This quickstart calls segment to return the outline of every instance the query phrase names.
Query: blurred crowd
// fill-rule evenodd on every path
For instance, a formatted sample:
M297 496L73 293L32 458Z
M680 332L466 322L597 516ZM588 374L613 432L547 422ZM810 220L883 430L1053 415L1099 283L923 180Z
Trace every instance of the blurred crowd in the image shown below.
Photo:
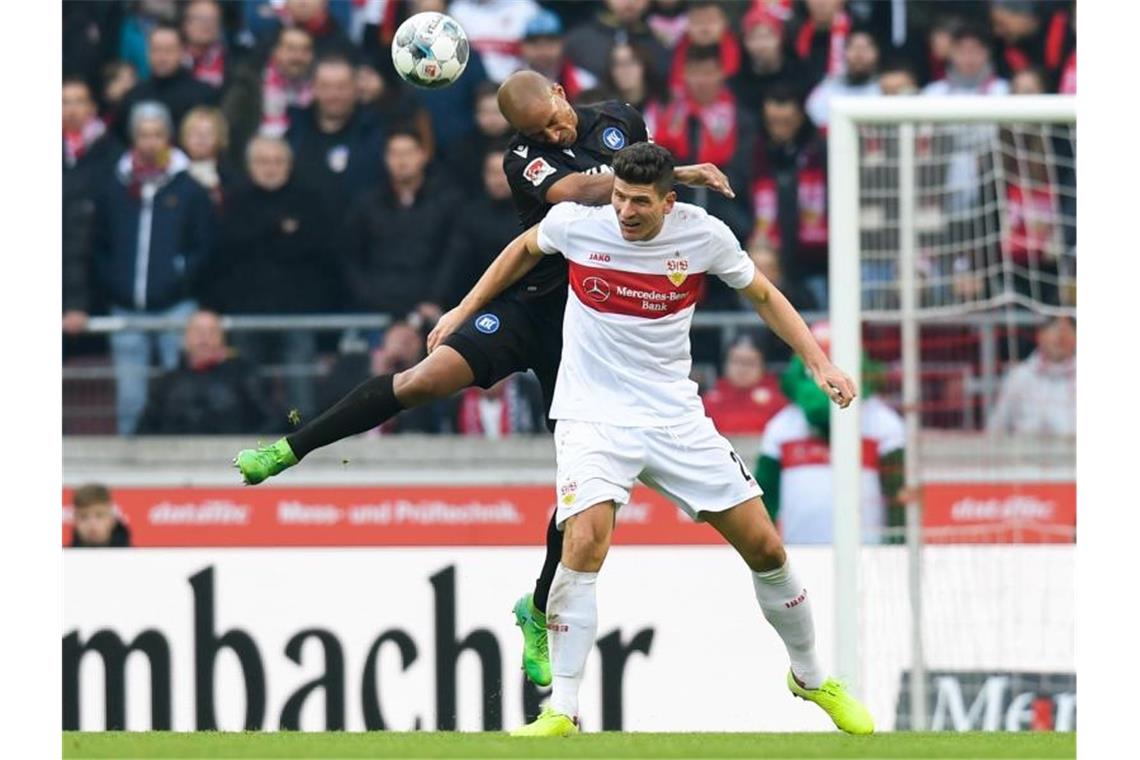
M680 199L705 206L729 225L758 265L804 311L827 309L826 133L832 96L1075 93L1076 42L1074 3L1021 0L898 2L859 0L606 0L602 2L536 2L532 0L143 0L139 2L83 0L63 2L63 326L66 354L93 315L157 315L189 320L185 333L115 332L108 342L115 372L117 428L121 434L276 432L290 410L313 415L367 374L410 365L422 355L424 329L457 302L519 228L501 162L510 129L495 105L496 84L518 68L532 68L559 82L577 105L618 97L641 109L653 136L683 163L712 162L724 170L737 190L735 200L684 187ZM258 365L310 366L326 349L311 332L222 334L219 316L336 313L388 314L396 326L364 338L371 351L337 356L326 383L297 372L284 380L280 398L261 392ZM542 429L542 409L530 378L519 376L488 391L468 390L447 404L393 420L389 428L494 436ZM724 432L759 432L780 407L782 392L762 371L766 344L749 340L728 350L694 339L694 355L722 370L706 396ZM464 75L451 87L423 91L404 84L391 69L390 42L401 20L426 9L447 12L466 30L473 50ZM712 283L701 304L705 309L744 310L735 294ZM1007 403L1001 420L1018 418Z

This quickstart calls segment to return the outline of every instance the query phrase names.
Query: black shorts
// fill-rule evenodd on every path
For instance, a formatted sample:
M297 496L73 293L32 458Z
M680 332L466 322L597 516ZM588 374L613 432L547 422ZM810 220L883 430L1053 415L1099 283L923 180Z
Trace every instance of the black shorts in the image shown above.
M540 383L549 426L549 411L561 356L562 342L562 324L567 295L565 289L545 296L524 300L512 294L503 295L491 302L476 315L445 339L444 343L460 353L472 369L475 377L474 384L486 389L513 373L533 370Z

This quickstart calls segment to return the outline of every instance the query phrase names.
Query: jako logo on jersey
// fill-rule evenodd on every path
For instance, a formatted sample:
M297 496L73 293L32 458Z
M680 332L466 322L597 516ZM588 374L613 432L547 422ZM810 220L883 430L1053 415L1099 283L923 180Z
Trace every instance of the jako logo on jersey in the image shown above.
M591 253L589 257L589 261L610 262L611 258L609 254L601 253Z
M599 302L604 302L610 297L610 286L608 282L600 277L591 276L584 279L582 282L583 289L587 296L593 300Z
M528 146L520 146L513 149L513 153L518 156L525 159L528 155Z
M626 138L623 132L619 129L615 127L608 127L603 131L602 138L605 145L612 150L616 151L622 148L626 145Z
M539 157L531 161L524 169L524 178L537 187L543 182L545 178L556 172L555 168L549 165L543 158Z
M485 334L493 334L500 328L500 319L495 315L488 312L477 317L474 322L476 329Z

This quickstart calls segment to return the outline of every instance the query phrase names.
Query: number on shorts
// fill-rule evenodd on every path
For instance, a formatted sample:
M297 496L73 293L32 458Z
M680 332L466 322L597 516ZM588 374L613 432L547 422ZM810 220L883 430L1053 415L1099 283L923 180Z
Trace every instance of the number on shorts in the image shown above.
M744 478L748 482L753 482L753 477L747 470L737 455L735 451L730 451L730 456L734 462L738 465Z

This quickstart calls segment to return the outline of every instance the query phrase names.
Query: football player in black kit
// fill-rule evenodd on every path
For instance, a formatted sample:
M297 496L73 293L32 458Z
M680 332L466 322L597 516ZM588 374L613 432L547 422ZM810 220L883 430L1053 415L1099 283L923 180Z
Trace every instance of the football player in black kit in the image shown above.
M254 485L294 465L312 450L376 427L407 408L447 397L473 384L486 389L514 372L533 370L541 383L545 406L549 410L562 349L562 324L568 289L567 263L563 257L546 257L512 289L472 315L465 312L462 304L442 316L428 339L429 355L409 370L367 379L317 418L270 446L240 451L234 461L247 484ZM588 107L571 107L561 86L530 70L508 76L498 92L499 109L517 131L505 154L504 167L524 231L540 221L554 203L566 201L598 205L610 202L613 184L612 155L628 144L649 140L644 120L633 107L615 100ZM547 530L547 554L533 593L515 603L516 620L524 635L523 668L531 682L545 687L551 680L544 613L550 586L562 554L562 536L552 517ZM675 179L684 185L707 186L732 198L733 192L724 174L711 164L676 167Z

